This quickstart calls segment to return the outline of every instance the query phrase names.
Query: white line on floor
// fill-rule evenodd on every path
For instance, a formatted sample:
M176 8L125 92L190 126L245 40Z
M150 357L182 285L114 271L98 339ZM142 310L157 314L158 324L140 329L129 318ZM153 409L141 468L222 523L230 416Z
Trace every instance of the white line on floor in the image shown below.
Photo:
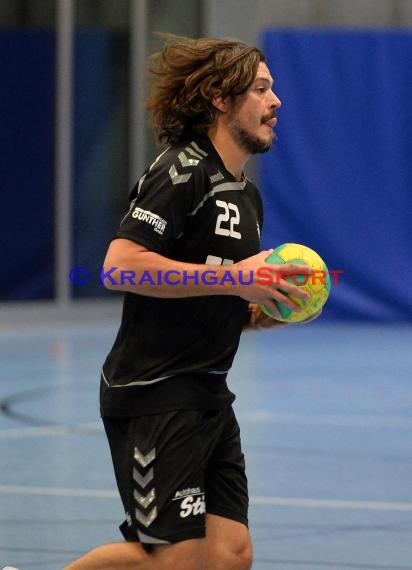
M265 409L256 409L238 413L240 421L244 421L252 423L267 423L291 425L315 426L356 427L381 428L401 428L412 429L412 419L399 417L388 417L336 414L324 414L318 415L286 413L279 413Z
M382 417L336 414L325 414L319 415L278 413L263 409L257 409L238 413L241 422L279 424L283 425L308 426L358 427L379 428L412 429L412 419L399 417ZM103 433L103 427L101 422L89 422L66 425L57 424L46 426L31 426L15 428L6 428L0 429L0 439L18 439L69 435L77 432L84 433Z
M395 512L412 512L412 503L373 501L360 501L325 499L316 499L277 497L253 496L250 499L251 505L274 507L293 507L315 509L360 510ZM111 499L118 498L118 491L110 490L63 488L62 488L0 485L0 494L35 495L86 498Z
M103 426L101 422L91 422L87 423L79 423L68 425L53 425L37 427L30 427L12 428L0 429L0 439L19 439L39 437L59 436L77 433L103 433Z

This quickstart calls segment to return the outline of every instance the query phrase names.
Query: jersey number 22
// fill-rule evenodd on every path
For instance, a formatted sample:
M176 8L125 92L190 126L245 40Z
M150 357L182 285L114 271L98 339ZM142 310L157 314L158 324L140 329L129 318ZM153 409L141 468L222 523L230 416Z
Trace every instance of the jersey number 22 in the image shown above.
M237 239L241 239L241 233L234 228L239 225L240 221L240 215L238 207L234 204L225 202L221 200L216 200L216 205L224 211L218 215L216 224L215 233L217 235L228 236Z

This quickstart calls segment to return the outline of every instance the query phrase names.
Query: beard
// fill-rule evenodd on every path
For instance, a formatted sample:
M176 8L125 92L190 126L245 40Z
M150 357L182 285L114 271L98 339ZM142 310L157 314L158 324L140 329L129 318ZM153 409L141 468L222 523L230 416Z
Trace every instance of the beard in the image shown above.
M256 154L264 153L270 150L273 144L277 137L273 132L271 139L263 139L253 135L248 131L242 127L237 123L232 123L231 127L231 131L232 135L238 144L251 155Z

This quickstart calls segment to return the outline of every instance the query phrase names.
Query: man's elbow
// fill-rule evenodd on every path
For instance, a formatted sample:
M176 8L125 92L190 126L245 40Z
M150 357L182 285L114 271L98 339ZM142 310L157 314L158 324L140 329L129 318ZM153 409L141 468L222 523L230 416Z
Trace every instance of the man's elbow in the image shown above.
M100 271L100 284L107 289L112 291L119 290L120 281L119 278L120 272L118 266L114 265L106 258L102 267Z

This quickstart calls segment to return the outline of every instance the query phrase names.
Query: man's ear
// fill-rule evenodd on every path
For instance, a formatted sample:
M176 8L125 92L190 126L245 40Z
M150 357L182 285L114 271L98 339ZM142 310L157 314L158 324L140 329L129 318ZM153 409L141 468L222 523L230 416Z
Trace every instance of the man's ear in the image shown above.
M212 92L212 97L211 102L214 107L220 111L220 112L225 113L228 111L229 107L228 102L228 98L222 98L221 91L218 89L213 89Z

